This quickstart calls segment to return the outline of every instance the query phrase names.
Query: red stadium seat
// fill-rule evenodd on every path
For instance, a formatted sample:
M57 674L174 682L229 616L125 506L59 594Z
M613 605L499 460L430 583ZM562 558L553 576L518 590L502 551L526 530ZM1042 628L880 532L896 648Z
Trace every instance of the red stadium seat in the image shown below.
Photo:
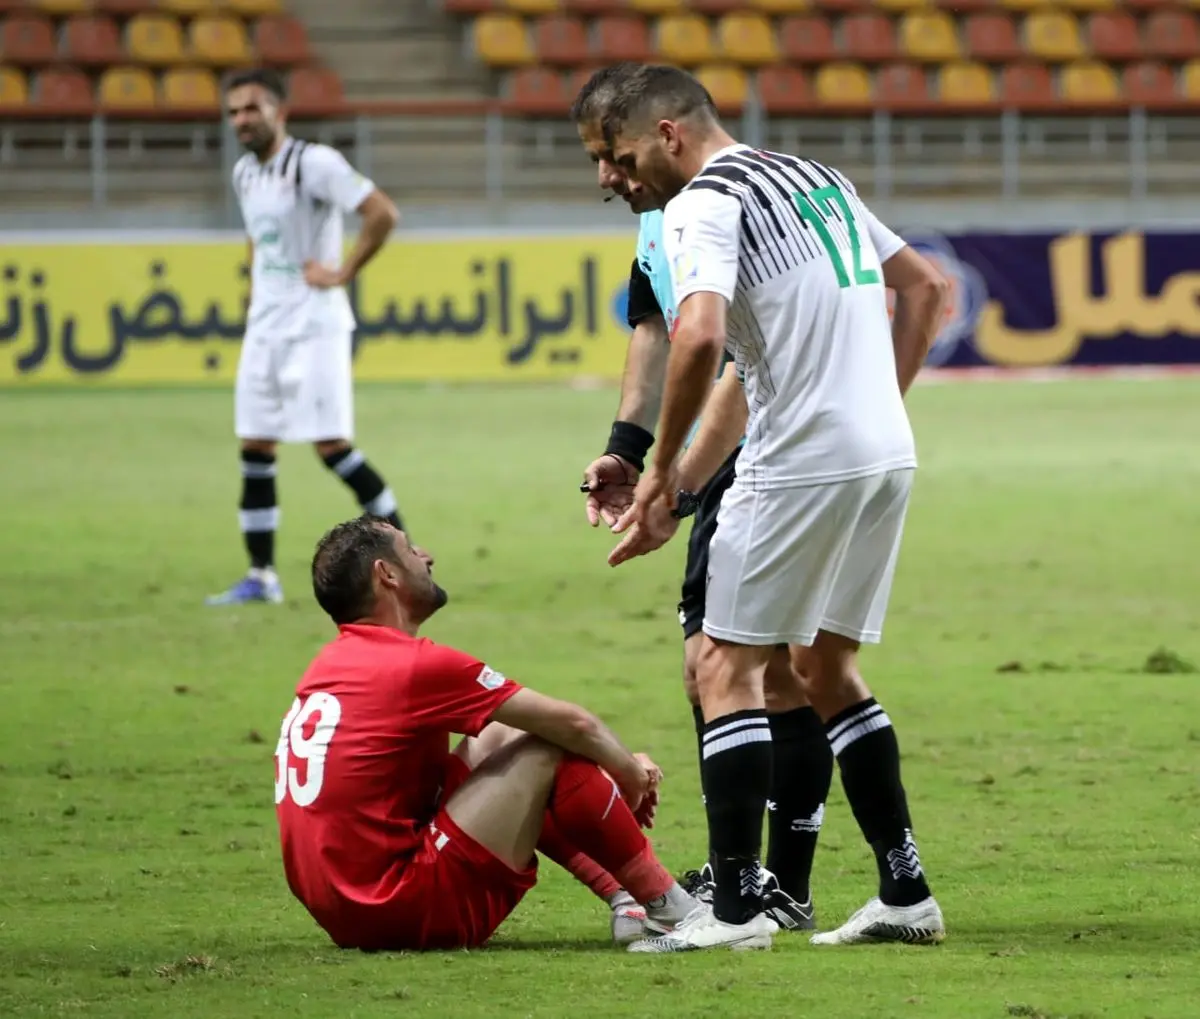
M7 17L0 25L0 57L4 62L20 66L33 66L53 63L57 57L57 47L53 25L49 19L39 15L18 13Z
M1170 68L1162 63L1149 61L1129 65L1125 68L1122 77L1122 86L1125 97L1130 104L1150 106L1172 103L1178 99L1175 78Z
M782 57L790 62L820 64L835 58L835 48L832 30L828 22L820 16L797 16L783 19L778 30Z
M762 105L768 114L777 115L801 115L812 108L812 99L808 79L801 70L790 66L777 66L761 69L757 77L757 90Z
M1169 60L1185 60L1200 54L1200 34L1195 16L1189 12L1177 10L1163 10L1150 15L1146 22L1143 35L1147 55Z
M115 16L126 17L137 14L153 12L160 9L156 0L97 0L94 7L98 13L107 14Z
M965 48L967 56L977 61L995 63L1019 60L1025 52L1020 42L1015 24L1007 14L996 12L972 14L967 18L964 27Z
M280 67L301 65L310 61L312 56L305 29L297 19L283 16L261 18L254 27L253 43L262 64Z
M885 66L877 70L875 77L875 96L877 101L891 107L902 107L929 103L929 88L925 70L918 65L897 63Z
M1125 11L1097 12L1088 20L1085 30L1086 44L1093 56L1103 59L1122 62L1139 58L1143 51L1137 19Z
M564 0L563 6L566 11L577 14L594 17L621 13L626 10L626 5L620 0Z
M53 110L65 114L84 114L90 112L93 106L93 98L91 82L83 72L76 69L50 69L40 73L35 80L31 98L31 105L41 109Z
M594 28L592 56L603 62L612 63L627 61L643 62L649 59L652 52L648 25L645 19L632 15L607 15L596 20Z
M867 63L882 62L895 59L898 53L893 20L880 14L857 14L846 18L842 23L842 52L847 58Z
M999 98L1004 104L1024 107L1048 107L1057 104L1050 70L1045 65L1023 62L1004 67L1001 72L999 83Z
M717 16L744 11L748 8L748 0L688 0L688 8L696 12L712 16Z
M534 47L539 60L546 65L567 67L579 65L589 59L587 33L581 20L568 15L550 15L538 19L534 24Z
M79 16L68 19L63 28L63 40L65 57L73 63L85 66L104 66L119 63L124 57L119 29L115 21L107 16Z
M551 116L560 117L569 107L576 93L568 93L563 76L559 73L544 67L532 67L515 70L508 79L507 97L517 111L530 116Z
M336 116L344 111L345 102L342 82L334 71L318 67L306 67L293 70L288 79L289 110L293 116L308 117Z

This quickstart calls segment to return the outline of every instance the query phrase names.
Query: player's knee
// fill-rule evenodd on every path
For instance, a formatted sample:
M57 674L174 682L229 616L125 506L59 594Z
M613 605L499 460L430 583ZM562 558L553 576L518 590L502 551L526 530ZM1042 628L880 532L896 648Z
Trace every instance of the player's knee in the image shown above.
M241 452L260 454L271 456L275 455L277 444L271 440L245 439L241 441Z
M350 444L344 439L334 439L330 440L321 440L313 443L313 447L315 452L320 459L324 460L333 455L342 452L351 448Z
M808 700L803 678L793 666L792 656L785 650L777 650L767 667L764 680L764 699L768 713L783 713L807 706Z
M754 700L762 697L762 670L741 659L746 656L737 654L742 648L715 641L706 640L699 651L696 666L697 690L701 701L720 701L752 695Z

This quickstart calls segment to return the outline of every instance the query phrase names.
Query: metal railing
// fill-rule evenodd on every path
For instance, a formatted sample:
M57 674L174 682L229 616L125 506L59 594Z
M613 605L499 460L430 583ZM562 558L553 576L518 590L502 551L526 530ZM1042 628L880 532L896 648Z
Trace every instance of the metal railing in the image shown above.
M809 155L842 168L872 200L957 198L1002 201L1036 198L1145 200L1200 197L1195 168L1200 162L1200 120L1184 113L1099 108L1072 114L983 110L950 116L937 111L848 111L843 115L793 119L771 117L753 101L733 123L742 141ZM363 171L404 202L594 202L595 184L583 161L572 125L560 120L525 118L496 103L373 103L325 120L294 121L295 134L338 146ZM227 179L239 150L229 131L213 117L157 119L125 111L60 118L7 118L0 127L0 203L6 210L63 207L99 210L152 206L206 210L206 226L229 226L238 222Z

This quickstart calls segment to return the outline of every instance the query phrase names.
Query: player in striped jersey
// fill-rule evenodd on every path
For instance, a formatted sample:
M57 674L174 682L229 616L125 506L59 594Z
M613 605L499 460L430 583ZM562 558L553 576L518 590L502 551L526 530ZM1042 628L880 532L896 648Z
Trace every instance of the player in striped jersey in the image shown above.
M872 215L842 174L808 160L739 145L721 126L706 90L677 67L647 66L622 78L603 122L616 165L664 208L664 237L677 307L656 453L616 531L638 528L632 552L650 551L673 533L665 522L682 499L676 457L703 402L723 346L730 350L744 379L750 417L735 481L724 497L709 554L710 572L698 678L705 719L704 784L717 881L711 911L700 910L671 935L632 946L638 951L682 951L721 946L741 948L769 946L775 925L764 911L759 850L771 768L771 734L764 708L764 673L775 645L787 642L838 760L848 801L879 865L880 892L837 931L813 937L819 945L879 941L934 942L944 937L944 923L916 852L893 727L858 673L860 643L879 641L917 458L903 397L922 364L942 309L946 286L934 269ZM896 290L895 326L889 324L885 286Z
M662 237L663 211L648 207L648 196L637 184L630 184L611 159L598 116L617 79L639 65L626 63L598 71L581 89L572 112L582 143L597 166L599 187L622 199L639 218L639 233L629 286L628 321L632 329L617 418L613 424L606 453L584 470L589 520L594 527L602 519L611 526L632 501L633 486L653 441L665 375L668 334L675 318L674 295ZM812 864L832 776L832 758L820 719L806 701L792 669L785 645L769 664L765 679L774 760L769 801L769 836L764 904L772 919L786 929L812 929L815 925L810 883ZM724 364L700 425L693 429L681 468L682 485L698 492L689 509L694 512L679 605L679 617L684 637L684 688L691 706L702 759L704 723L695 681L708 574L708 548L716 527L721 498L733 481L747 413L745 398L732 364ZM700 898L712 898L712 869L706 863L686 884Z
M250 564L249 572L228 590L207 600L214 605L282 601L282 588L274 566L274 539L280 516L276 493L276 449L279 442L311 442L325 465L350 488L364 510L402 528L393 491L353 444L352 338L355 322L345 288L384 244L399 219L394 203L332 147L293 139L286 131L285 91L281 77L271 70L253 70L232 75L226 86L226 110L240 143L248 150L233 169L233 184L248 235L251 293L235 388L235 431L241 443L242 488L239 519ZM355 247L343 261L343 213L359 213L363 224Z

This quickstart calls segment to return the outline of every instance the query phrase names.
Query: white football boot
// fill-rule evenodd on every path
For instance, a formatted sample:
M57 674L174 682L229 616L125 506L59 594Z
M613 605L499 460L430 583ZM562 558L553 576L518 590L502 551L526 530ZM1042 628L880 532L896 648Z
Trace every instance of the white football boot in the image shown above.
M772 945L772 936L778 929L778 925L764 913L760 913L746 923L737 925L725 923L716 918L710 905L700 903L671 932L634 942L627 950L638 953L675 953L717 948L734 950L769 949Z
M836 930L814 935L810 940L813 945L843 945L885 943L901 943L915 945L930 945L940 943L945 937L945 924L940 908L931 896L914 905L903 907L886 905L878 898L873 898L851 916L848 921Z

